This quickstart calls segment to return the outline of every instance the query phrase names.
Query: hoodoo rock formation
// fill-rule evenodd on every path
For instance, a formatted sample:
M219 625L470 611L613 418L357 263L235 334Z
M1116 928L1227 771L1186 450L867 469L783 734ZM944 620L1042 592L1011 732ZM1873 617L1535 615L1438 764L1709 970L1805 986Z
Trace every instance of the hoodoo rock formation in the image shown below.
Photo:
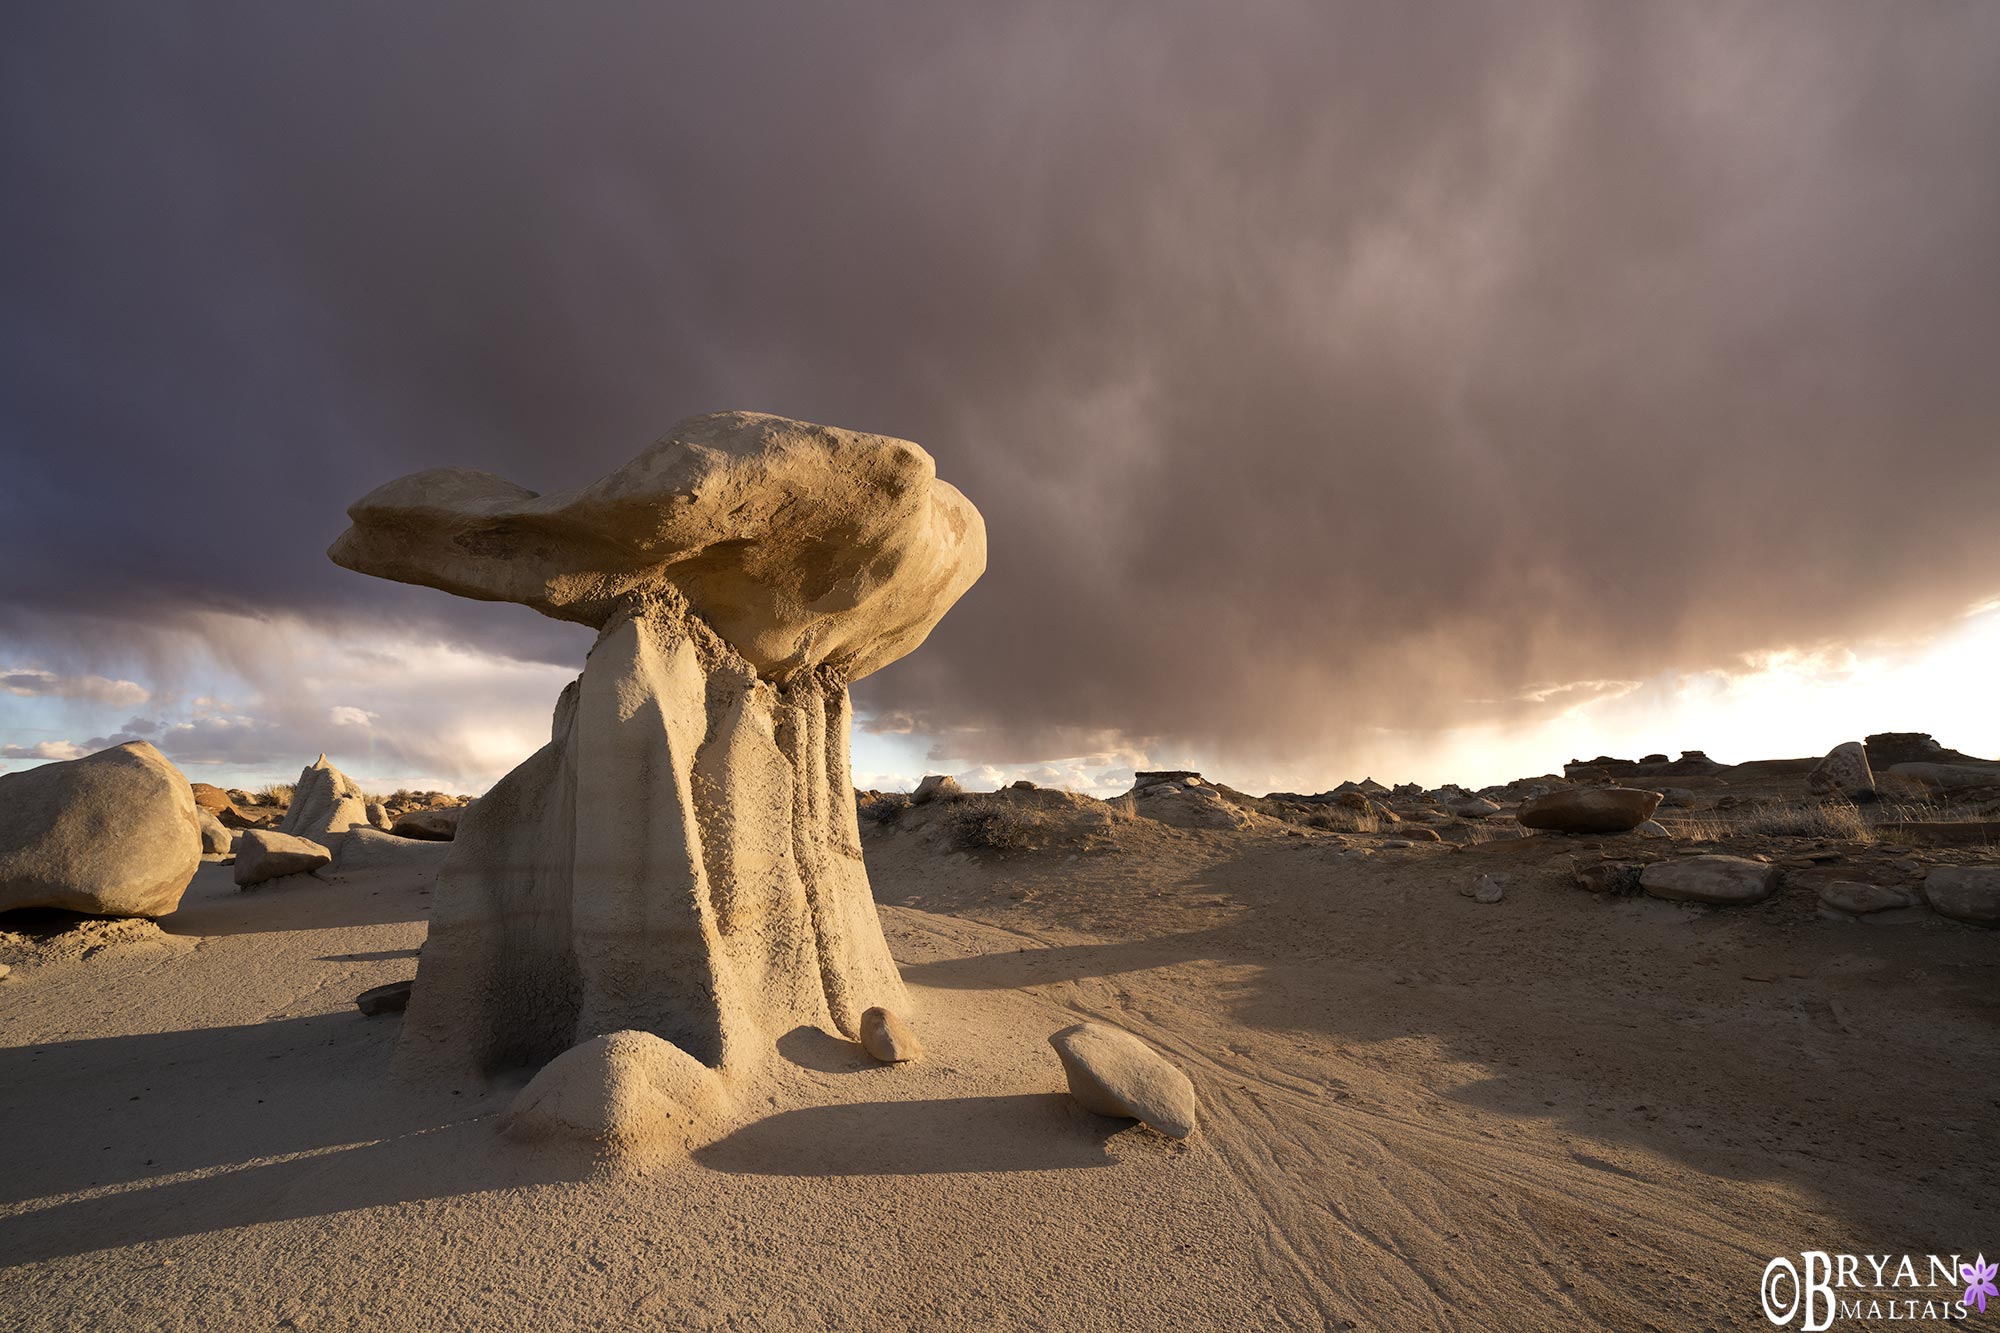
M978 512L912 443L751 413L719 413L685 420L631 463L581 490L542 497L482 472L440 469L393 481L360 500L330 557L354 570L488 600L511 600L600 629L582 674L557 701L550 741L465 812L438 882L432 924L406 1021L401 1058L405 1067L452 1074L543 1063L584 1040L627 1029L658 1034L710 1067L749 1066L790 1028L817 1024L855 1038L868 1008L910 1009L881 930L863 864L850 778L848 684L912 650L985 568L985 531Z

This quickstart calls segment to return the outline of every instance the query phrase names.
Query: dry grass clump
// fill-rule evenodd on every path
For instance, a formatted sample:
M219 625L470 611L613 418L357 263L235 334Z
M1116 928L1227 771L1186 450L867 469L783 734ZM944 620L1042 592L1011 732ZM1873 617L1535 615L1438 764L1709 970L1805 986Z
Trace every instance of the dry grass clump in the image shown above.
M1682 816L1668 825L1677 835L1699 841L1720 841L1748 837L1791 837L1862 842L1874 842L1877 831L1857 805L1840 797L1817 801L1794 802L1783 801L1728 810L1714 810Z
M1355 833L1377 833L1385 826L1376 810L1360 811L1345 807L1328 805L1317 808L1303 815L1281 814L1280 817L1309 828L1328 831Z
M1981 818L1981 813L1973 808L1963 807L1953 808L1949 803L1932 799L1927 795L1919 798L1906 800L1885 800L1876 807L1885 821L1951 822Z
M989 850L1005 852L1034 850L1045 845L1056 824L1049 811L995 795L971 795L952 802L943 817L950 842L957 850Z
M263 804L289 805L295 793L295 784L287 783L269 783L256 792Z

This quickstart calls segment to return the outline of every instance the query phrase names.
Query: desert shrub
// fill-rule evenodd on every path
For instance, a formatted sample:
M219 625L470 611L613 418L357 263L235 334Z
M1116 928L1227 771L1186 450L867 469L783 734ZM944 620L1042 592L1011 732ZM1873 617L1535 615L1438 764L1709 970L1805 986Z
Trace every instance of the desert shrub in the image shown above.
M945 823L951 843L958 850L991 850L1005 852L1031 850L1043 844L1050 830L1051 818L1047 811L994 795L973 795L951 803L945 815Z
M270 783L260 789L258 793L264 803L289 805L295 792L295 784L287 783Z
M897 794L880 795L857 806L857 814L862 821L882 825L891 824L909 805L908 797Z
M1613 896L1635 896L1642 892L1641 877L1644 869L1643 865L1607 863L1595 868L1595 873L1600 876L1601 892Z

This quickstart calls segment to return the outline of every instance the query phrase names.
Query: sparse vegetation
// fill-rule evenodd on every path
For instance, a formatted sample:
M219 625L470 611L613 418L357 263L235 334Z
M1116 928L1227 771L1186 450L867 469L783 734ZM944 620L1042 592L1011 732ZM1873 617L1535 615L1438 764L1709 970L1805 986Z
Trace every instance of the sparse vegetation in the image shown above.
M1736 798L1725 795L1714 809L1663 809L1656 818L1678 837L1699 841L1725 841L1744 838L1801 838L1860 843L1910 842L1899 830L1904 824L1960 824L2000 819L2000 803L1981 793L1970 800L1953 800L1951 795L1892 780L1880 784L1878 799L1859 804L1841 796L1808 796L1791 799Z
M1797 837L1872 843L1877 832L1860 807L1842 797L1817 801L1779 801L1685 814L1662 822L1678 836L1698 841L1723 841L1747 837Z
M426 809L441 809L462 807L470 803L471 798L454 795L440 791L422 791L410 789L399 789L387 796L369 795L364 798L369 801L379 801L392 816L396 816Z
M858 817L863 821L885 826L894 821L910 804L908 797L900 794L884 794L861 802L857 808Z
M295 784L287 783L270 783L256 792L262 803L289 806L295 791Z
M1049 812L1001 797L975 794L953 802L944 817L952 846L959 850L989 850L1005 852L1034 850L1046 842L1054 823Z
M1384 823L1378 811L1372 808L1365 811L1334 805L1321 805L1305 808L1289 803L1258 801L1253 806L1257 811L1299 826L1318 830L1351 833L1376 833L1383 829Z

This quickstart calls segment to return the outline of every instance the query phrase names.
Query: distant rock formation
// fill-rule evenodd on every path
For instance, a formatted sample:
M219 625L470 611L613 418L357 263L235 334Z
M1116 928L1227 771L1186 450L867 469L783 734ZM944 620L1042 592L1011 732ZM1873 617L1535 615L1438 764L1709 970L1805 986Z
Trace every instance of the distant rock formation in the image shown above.
M1909 762L1892 765L1888 771L1890 776L1916 782L1926 787L1948 791L1977 790L2000 787L2000 764L1976 763L1931 763Z
M1190 779L1197 783L1202 782L1201 775L1195 770L1141 770L1134 773L1132 791L1136 792L1160 785L1186 785Z
M104 916L157 918L174 911L200 863L202 837L189 781L152 744L142 741L112 747L78 759L47 764L18 773L0 774L0 910L47 907Z
M911 805L921 805L937 800L947 800L964 794L961 784L952 775L927 775L920 782L908 800Z
M1207 782L1197 773L1184 770L1138 771L1132 793L1136 798L1139 813L1158 821L1179 827L1205 829L1234 829L1246 826L1251 820L1237 799L1247 802L1249 798Z
M1899 764L1910 763L1939 764L1981 764L1995 762L1969 755L1943 746L1928 733L1878 733L1865 737L1866 760L1876 772L1884 772Z
M1587 761L1573 759L1564 765L1564 777L1572 779L1596 777L1673 776L1690 776L1709 775L1721 772L1727 767L1714 761L1701 750L1684 750L1677 760L1665 761L1663 755L1650 755L1638 761L1602 756Z
M351 569L482 599L514 601L600 629L583 674L558 700L549 742L464 813L436 888L436 905L398 1056L403 1069L451 1076L546 1062L580 1042L625 1029L656 1034L712 1068L761 1060L779 1034L805 1023L858 1037L863 1013L877 1004L906 1015L910 1003L880 929L863 862L849 765L850 683L913 649L985 568L982 519L915 444L750 413L723 413L685 420L631 463L585 489L544 497L483 473L448 468L405 477L363 497L330 557Z
M295 786L290 805L277 831L297 837L314 840L345 833L352 828L370 826L366 798L357 783L329 763L322 753L315 762L303 769Z

